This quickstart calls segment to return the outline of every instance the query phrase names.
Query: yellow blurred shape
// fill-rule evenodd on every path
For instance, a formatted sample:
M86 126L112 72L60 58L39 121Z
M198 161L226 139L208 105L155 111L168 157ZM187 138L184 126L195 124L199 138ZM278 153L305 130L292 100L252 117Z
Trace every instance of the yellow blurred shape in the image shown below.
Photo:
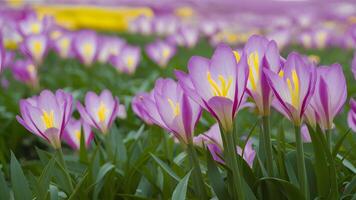
M43 17L45 15L49 15L54 16L56 22L65 27L72 30L85 28L106 31L122 31L127 30L129 22L139 16L143 15L148 17L152 17L153 13L151 9L144 7L138 7L134 8L130 7L112 7L81 5L34 5L33 7L39 15L39 17Z

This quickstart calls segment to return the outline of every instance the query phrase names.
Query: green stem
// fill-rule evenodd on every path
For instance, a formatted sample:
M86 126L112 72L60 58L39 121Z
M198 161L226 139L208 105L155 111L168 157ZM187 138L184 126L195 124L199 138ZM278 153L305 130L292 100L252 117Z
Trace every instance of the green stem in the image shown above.
M192 177L193 175L193 181L194 187L197 192L197 194L199 197L199 199L208 199L208 196L205 189L205 186L202 173L200 167L196 151L192 143L188 143L190 144L187 144L187 151L193 170Z
M224 131L220 125L221 128L219 129L223 130L222 134L224 146L224 153L225 161L229 169L231 170L232 176L228 176L228 180L232 178L231 184L232 182L232 187L233 199L245 200L244 199L244 190L242 186L242 178L239 167L237 158L238 158L236 147L234 144L235 142L234 141L233 130L228 131Z
M273 170L273 165L272 148L270 136L270 121L268 116L264 116L262 117L263 127L263 131L264 137L263 135L263 140L264 146L263 144L265 154L266 156L267 171L270 177L274 175Z
M309 199L308 190L307 179L305 163L304 156L304 152L303 147L302 138L300 130L300 126L295 126L295 136L296 140L297 156L297 163L299 180L300 188L302 192L302 194L307 198L305 199Z
M332 153L332 141L331 134L332 136L331 131L332 130L328 129L325 131L326 137L326 139L328 147Z
M57 152L57 153L59 160L60 166L61 164L64 170L64 172L66 176L67 180L69 184L70 189L72 192L74 188L73 186L72 179L69 174L68 171L68 169L65 162L63 155L62 149L60 148L56 150Z

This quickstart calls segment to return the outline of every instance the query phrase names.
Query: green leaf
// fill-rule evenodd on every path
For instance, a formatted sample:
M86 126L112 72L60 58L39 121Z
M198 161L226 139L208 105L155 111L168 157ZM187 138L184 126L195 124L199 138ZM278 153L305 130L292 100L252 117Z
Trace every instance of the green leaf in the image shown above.
M56 186L52 186L51 184L50 189L50 200L58 200L59 198L59 192L57 187Z
M107 175L111 170L115 168L115 166L113 164L109 163L105 163L100 169L95 181L94 195L94 199L97 199L100 192L103 186L103 184L102 180L104 179L105 175Z
M269 177L266 177L259 179L258 182L257 181L256 186L263 183L267 183L275 185L282 194L289 200L301 200L305 199L303 195L297 187L287 181L281 179Z
M11 175L12 187L14 194L15 199L18 200L28 200L32 199L32 195L29 185L25 176L20 165L17 160L14 154L11 151L11 159L10 163Z
M54 166L56 162L55 157L53 157L48 163L43 170L39 178L38 183L39 189L38 187L39 194L38 194L40 199L45 199L47 195L48 190L51 179L53 176Z
M180 179L178 175L165 163L160 159L154 155L150 153L151 157L158 163L160 167L164 170L173 178L177 181L180 181Z
M5 179L3 174L1 170L0 171L0 193L2 198L5 199L10 199L10 191Z
M336 143L333 149L332 156L335 158L339 151L341 147L343 142L347 136L351 131L351 129L347 129L349 130L341 136Z
M76 185L73 191L68 199L69 200L75 199L75 198L78 194L80 191L80 189L87 178L89 173L87 171L84 176Z
M80 143L79 154L79 160L84 163L87 163L88 161L88 155L86 147L85 140L84 131L81 131Z
M231 199L229 196L228 191L224 182L223 177L220 173L216 162L213 159L210 153L207 153L207 171L208 177L210 181L211 186L219 199Z
M173 192L172 196L172 200L184 200L186 199L186 195L189 179L191 172L191 171L180 181L179 182L176 187L174 191Z

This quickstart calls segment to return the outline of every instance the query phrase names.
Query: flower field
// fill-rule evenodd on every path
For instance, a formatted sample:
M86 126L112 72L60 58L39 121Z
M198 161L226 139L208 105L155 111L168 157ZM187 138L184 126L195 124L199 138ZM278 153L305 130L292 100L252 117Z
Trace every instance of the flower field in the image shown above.
M24 200L29 199L158 199L293 199L356 199L356 83L356 6L350 3L349 8L336 13L325 7L301 5L310 8L309 12L316 15L297 16L285 13L274 17L259 13L253 4L245 4L256 18L248 18L240 11L230 15L211 7L205 8L187 3L188 7L172 4L166 11L163 4L139 4L117 9L84 7L80 9L41 4L16 7L7 4L0 8L0 199ZM217 18L207 16L204 9L211 9ZM258 24L269 16L268 24ZM95 21L96 14L102 17L103 21ZM281 7L290 9L290 5L280 3ZM287 22L277 22L281 15ZM239 22L241 15L246 21Z

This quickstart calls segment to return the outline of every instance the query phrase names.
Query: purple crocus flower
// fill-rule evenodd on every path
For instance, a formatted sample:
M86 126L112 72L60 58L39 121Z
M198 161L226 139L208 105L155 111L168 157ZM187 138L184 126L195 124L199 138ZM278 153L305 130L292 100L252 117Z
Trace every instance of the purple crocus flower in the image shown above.
M141 15L129 23L129 28L130 32L135 33L139 33L145 35L150 35L152 32L152 28L153 30L151 19L150 19L146 16L145 15Z
M355 51L353 58L351 66L351 70L353 74L355 81L356 79L356 53Z
M356 102L352 97L350 100L350 110L348 114L348 124L351 129L355 132L356 132Z
M111 56L110 61L110 62L118 71L123 72L129 74L133 74L136 70L141 58L140 48L138 47L126 45L121 51L119 55L115 56Z
M329 129L333 128L333 121L334 117L338 114L346 101L347 95L346 82L345 77L343 73L342 67L338 64L334 64L329 67L323 66L317 68L317 79L314 93L311 100L310 104L313 108L316 114L317 121L321 128L325 129ZM336 81L329 81L331 80L338 80Z
M272 92L268 83L265 75L262 70L265 68L277 74L280 70L282 65L277 45L275 41L268 41L264 36L252 35L248 40L244 48L244 50L249 70L249 77L247 87L247 91L254 101L257 107L259 114L264 116L269 115L272 98Z
M37 88L38 86L38 70L36 66L30 59L25 59L27 60L16 60L12 66L12 68L11 68L15 79L19 81L23 82L29 85L34 88Z
M142 102L141 106L142 106L143 113L147 114L152 122L173 133L176 138L180 141L186 144L192 142L192 138L195 126L200 117L201 113L201 109L199 105L192 100L184 93L182 88L176 82L171 79L163 79L161 78L156 81L155 86L153 90L150 95L140 96Z
M119 106L117 116L119 119L125 119L127 118L127 114L125 105L121 104L119 104Z
M120 38L116 37L105 36L101 36L99 39L99 44L98 61L102 63L106 63L111 56L118 56L121 50L125 44L125 41Z
M225 163L223 159L222 152L223 154L223 141L222 141L220 129L218 123L216 123L206 132L195 137L194 138L194 144L201 147L206 146L210 152L214 160L218 162L223 164ZM252 167L253 163L256 153L254 149L252 147L252 143L249 139L246 144L243 157L250 167ZM242 150L241 147L237 146L236 149L237 153L240 155L242 154Z
M77 120L73 118L71 118L66 126L64 130L63 136L63 140L72 148L76 150L80 149L80 145L82 130L83 132L86 149L89 146L94 137L94 135L89 125L85 123L81 120Z
M157 41L147 45L145 49L147 54L149 58L159 65L159 66L163 68L166 67L169 61L174 55L176 52L176 48L172 45L168 43L159 40Z
M142 120L147 124L152 125L153 123L148 112L145 107L144 103L144 99L146 99L150 98L150 94L146 93L139 93L135 95L135 96L132 100L132 109L135 114Z
M275 108L289 119L296 125L301 125L302 120L301 120L304 113L314 92L315 85L316 79L316 73L315 68L312 64L305 61L302 56L292 51L288 56L283 68L278 74L268 69L264 69L264 72L267 78L268 82L272 89L277 99L274 103Z
M118 111L119 107L119 100L117 97L113 97L109 90L103 90L99 96L92 92L88 92L85 97L85 108L79 101L77 104L77 109L85 123L89 124L90 126L95 128L99 130L104 134L106 134L117 116Z
M72 56L73 55L72 44L74 34L68 31L66 31L61 33L61 36L60 36L56 39L52 41L52 46L53 48L58 54L61 58L68 58Z
M45 33L49 30L48 29L52 22L52 18L50 16L46 16L41 19L40 19L35 15L37 14L29 14L25 19L18 22L18 30L22 36L27 36L35 34L40 34Z
M245 91L248 78L248 69L246 64L246 60L242 60L237 64L236 58L231 48L226 45L222 44L216 48L211 60L198 56L193 56L189 61L188 66L189 74L180 71L176 71L176 75L179 81L179 83L188 95L198 103L206 110L211 113L222 126L225 131L230 131L232 128L232 122L241 104L243 104L244 98L243 98Z
M42 63L43 59L47 53L49 48L49 40L46 34L39 34L37 35L30 35L24 38L24 40L22 43L20 48L21 48L22 53L30 57L35 63L40 64Z
M76 33L75 34L73 42L73 48L74 52L76 55L81 61L85 66L89 66L93 63L96 58L98 50L98 41L97 34L93 31L87 30L83 30Z
M19 123L24 126L27 130L40 137L46 140L56 149L60 148L61 144L60 139L63 133L63 131L69 120L72 113L72 105L73 99L72 95L65 92L61 90L57 90L55 94L47 90L43 90L39 96L35 96L31 98L20 100L20 108L21 116L16 117Z

